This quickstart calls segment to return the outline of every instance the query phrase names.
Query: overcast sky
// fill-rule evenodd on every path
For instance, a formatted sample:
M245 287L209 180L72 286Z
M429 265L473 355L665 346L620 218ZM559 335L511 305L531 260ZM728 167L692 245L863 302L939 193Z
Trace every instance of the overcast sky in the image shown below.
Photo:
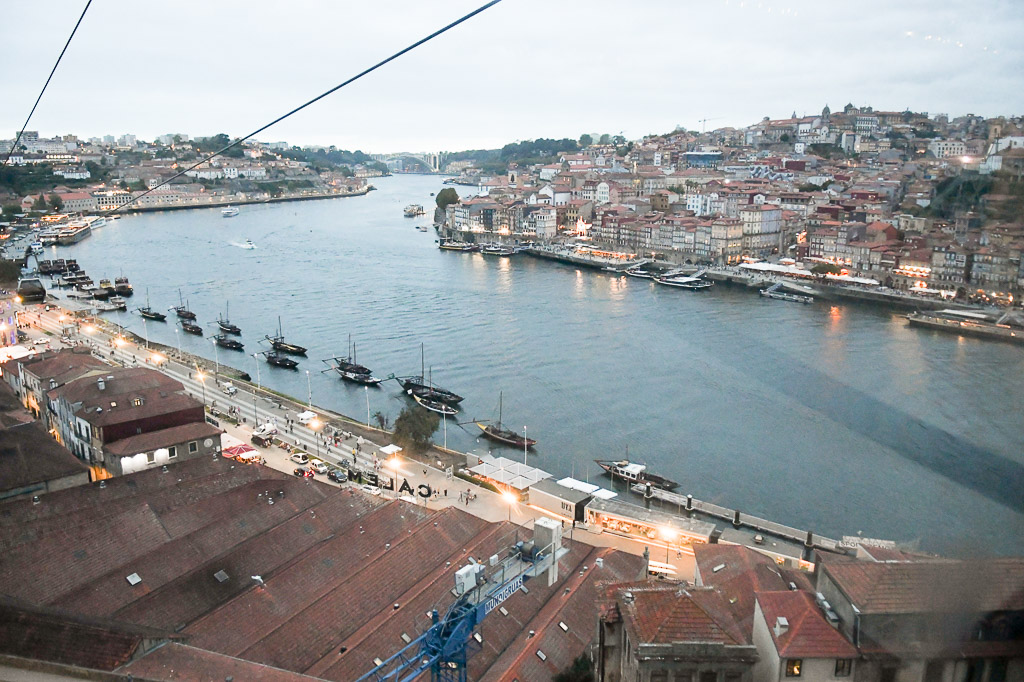
M826 103L835 111L848 102L877 108L991 116L1024 113L1024 0L865 0L856 4L799 0L505 0L493 8L260 135L258 139L380 152L494 148L515 140L608 132L632 138L684 127L745 126L763 118L819 112ZM340 2L232 0L94 0L28 128L46 135L74 133L84 137L131 132L146 140L164 133L243 135L477 7L483 0ZM84 0L9 3L0 28L0 138L14 137L85 4Z

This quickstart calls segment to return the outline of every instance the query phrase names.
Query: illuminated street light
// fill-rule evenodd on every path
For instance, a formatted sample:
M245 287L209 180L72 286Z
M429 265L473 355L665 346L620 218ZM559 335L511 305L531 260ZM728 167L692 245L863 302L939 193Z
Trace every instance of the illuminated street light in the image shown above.
M205 382L206 376L201 370L196 372L196 379L201 383L202 387L202 391L204 410L204 414L206 409L206 405Z
M508 521L511 522L511 510L513 506L520 500L515 494L507 490L502 493L503 500L504 499L508 505Z
M166 357L159 353L154 352L151 356L151 360L155 365L159 365L162 363L167 361L167 357Z
M318 418L314 418L308 422L308 426L313 432L314 439L316 444L316 450L318 459L320 458L319 441L319 429L323 426L323 422L321 422Z
M673 529L667 527L663 527L660 529L660 533L666 544L666 565L669 561L669 550L671 541L677 539L678 535Z

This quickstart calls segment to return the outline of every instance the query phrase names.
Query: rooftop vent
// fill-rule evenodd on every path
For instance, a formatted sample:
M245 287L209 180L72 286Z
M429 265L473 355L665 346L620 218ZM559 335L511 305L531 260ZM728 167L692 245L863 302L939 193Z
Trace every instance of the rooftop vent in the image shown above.
M568 627L565 623L560 621L558 625L563 631L568 632Z
M220 570L214 574L214 578L220 583L226 582L229 578L228 574L224 570Z
M142 582L142 580L138 573L132 573L126 577L126 578L130 585L134 586Z
M408 644L412 641L410 636L407 633L403 632L400 636L403 641L407 644Z
M482 635L478 632L473 634L473 639L478 643L482 644Z
M545 661L546 661L547 657L542 650L537 650L536 654L540 660Z
M106 488L106 480L101 480L99 481L99 485L98 487L102 489L105 488Z
M782 616L778 616L774 627L774 631L776 638L788 631L789 626L788 619Z
M726 564L723 563L713 567L712 572L716 573L726 568Z
M103 391L105 388L105 382L102 376L97 379L97 386L100 391Z
M603 564L604 560L603 558L598 558L595 560L595 564L597 568L603 568Z
M791 591L796 591L798 588L795 582L790 582L788 586Z
M34 495L32 499L33 504L35 505L40 503L40 499L38 495Z

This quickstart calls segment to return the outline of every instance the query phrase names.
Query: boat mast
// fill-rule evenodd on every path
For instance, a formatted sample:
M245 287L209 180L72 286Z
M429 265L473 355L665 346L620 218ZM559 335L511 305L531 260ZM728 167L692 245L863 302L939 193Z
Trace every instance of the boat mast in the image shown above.
M420 378L421 382L425 376L425 366L424 345L421 341L421 374Z
M499 393L499 415L497 425L498 430L501 430L502 419L502 405L503 393L501 390Z

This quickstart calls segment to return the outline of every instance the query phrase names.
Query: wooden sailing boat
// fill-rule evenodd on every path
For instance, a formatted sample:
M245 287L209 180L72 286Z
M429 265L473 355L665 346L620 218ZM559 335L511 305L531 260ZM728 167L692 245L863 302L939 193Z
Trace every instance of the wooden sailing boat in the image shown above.
M498 419L496 424L486 424L482 422L476 422L476 425L482 430L484 437L497 442L519 448L529 448L535 446L537 441L532 439L527 438L509 429L503 428L501 420L503 397L503 392L499 392L499 406Z

